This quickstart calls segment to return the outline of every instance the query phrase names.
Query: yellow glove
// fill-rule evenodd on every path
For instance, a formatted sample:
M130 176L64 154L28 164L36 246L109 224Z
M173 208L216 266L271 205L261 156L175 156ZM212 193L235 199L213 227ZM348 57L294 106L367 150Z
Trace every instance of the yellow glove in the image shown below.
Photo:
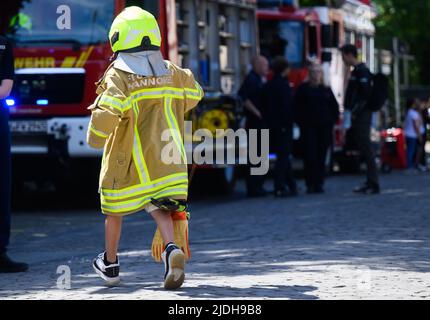
M189 229L188 227L189 213L185 212L175 212L170 215L173 221L174 231L174 240L176 245L181 248L185 255L186 260L189 260L191 258L191 254L189 244ZM160 231L158 227L153 237L151 252L152 250L152 256L156 262L162 262L161 255L165 248L165 244Z

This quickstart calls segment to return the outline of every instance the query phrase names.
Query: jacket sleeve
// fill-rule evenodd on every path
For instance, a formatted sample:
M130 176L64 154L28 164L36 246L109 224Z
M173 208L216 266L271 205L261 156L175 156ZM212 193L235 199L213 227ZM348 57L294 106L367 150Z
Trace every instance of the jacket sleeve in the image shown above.
M192 73L189 69L185 69L183 75L184 97L185 101L184 105L186 113L196 107L199 102L200 102L204 95L204 91L195 79Z
M125 89L121 79L113 75L108 74L102 84L98 87L97 92L99 94L93 105L88 108L92 112L87 134L87 143L92 147L98 149L103 148L107 139L115 130L118 125L123 113L127 107L126 102L126 97L124 93Z

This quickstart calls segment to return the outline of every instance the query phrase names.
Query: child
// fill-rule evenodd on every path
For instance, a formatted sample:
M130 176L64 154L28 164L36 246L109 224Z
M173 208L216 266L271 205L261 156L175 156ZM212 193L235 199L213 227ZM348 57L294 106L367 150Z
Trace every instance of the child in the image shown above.
M119 284L119 261L117 255L123 216L145 210L152 215L158 226L158 231L165 245L161 257L165 265L164 288L169 289L177 289L182 285L184 278L185 254L175 242L174 223L171 216L186 209L188 185L188 174L185 150L182 138L184 130L184 114L196 106L203 96L203 91L192 75L191 71L182 69L168 61L164 61L160 52L161 38L159 27L154 16L138 7L128 7L115 18L109 36L112 48L116 58L97 85L97 98L93 105L89 107L92 113L87 139L90 146L104 149L100 179L101 209L106 216L105 227L106 251L100 254L93 262L93 266L98 275L110 285ZM179 161L169 161L165 155L165 149L172 145L175 147L173 154L179 155ZM173 142L165 141L165 132L171 133Z

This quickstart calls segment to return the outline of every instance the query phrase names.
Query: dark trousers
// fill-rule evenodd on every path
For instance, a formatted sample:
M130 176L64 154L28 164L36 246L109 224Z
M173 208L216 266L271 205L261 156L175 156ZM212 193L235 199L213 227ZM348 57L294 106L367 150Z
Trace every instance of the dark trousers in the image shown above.
M426 150L427 136L427 132L423 134L422 138L422 142L420 145L421 150L420 148L421 153L418 161L419 161L420 164L426 167L427 167L427 159Z
M319 126L314 126L302 127L301 130L304 152L304 164L306 184L308 189L323 188L326 171L325 164L328 150L332 142L333 134L333 127L329 125L321 125Z
M378 186L379 184L378 171L375 160L375 156L370 137L370 125L362 124L353 125L352 128L354 137L358 147L361 156L364 160L366 164L367 168L367 184L371 186Z
M407 162L408 168L413 168L416 164L416 157L418 149L420 146L417 138L412 138L406 137L407 153Z
M0 253L6 250L9 243L11 223L10 212L11 182L11 153L10 148L11 148L9 124L8 122L9 118L8 110L1 100L0 103Z
M248 160L246 180L247 192L250 195L258 193L262 191L265 178L265 175L251 175L251 169L260 167L260 164L254 164L256 165L251 164L249 153L250 148L257 148L257 154L261 156L261 129L253 129L247 128L248 138ZM257 145L251 145L249 137L250 137L250 130L257 130Z
M291 161L292 140L292 129L276 130L271 130L271 144L275 153L277 158L274 169L274 185L275 191L280 191L284 190L287 185L290 191L296 191L297 188L295 180L293 176Z

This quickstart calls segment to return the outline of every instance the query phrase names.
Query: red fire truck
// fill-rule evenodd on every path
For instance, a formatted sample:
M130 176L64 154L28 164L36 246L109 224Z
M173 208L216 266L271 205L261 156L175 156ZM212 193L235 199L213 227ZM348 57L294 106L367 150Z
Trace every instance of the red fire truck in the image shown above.
M85 142L89 114L87 108L95 98L95 83L102 75L110 62L111 51L107 35L113 18L126 6L137 5L154 13L158 18L163 38L162 50L165 57L180 65L191 69L205 89L206 97L199 107L190 117L193 121L193 130L204 127L212 131L239 127L240 103L235 95L246 72L251 58L257 51L256 29L255 0L216 1L172 0L109 0L79 1L49 0L23 1L18 5L2 4L5 8L0 11L8 14L9 25L4 25L15 47L16 84L12 95L7 101L11 113L12 149L15 161L16 174L24 177L40 174L40 182L50 177L63 181L63 174L71 172L72 178L78 180L72 168L90 167L90 158L99 157L99 152L89 148ZM227 190L234 185L234 166L210 166ZM90 169L97 173L97 165L92 164Z
M343 112L344 97L348 76L348 72L343 64L341 54L338 49L342 44L349 43L355 44L360 50L362 60L374 71L375 62L374 45L374 38L375 28L371 20L375 17L375 11L368 0L344 0L337 8L321 7L299 7L299 1L289 0L278 1L264 0L258 0L259 8L257 12L261 53L270 58L279 55L286 56L291 66L290 81L294 88L307 78L307 62L316 61L322 64L324 72L324 81L326 85L331 87ZM346 135L342 118L335 127L333 146L327 157L327 165L331 170L334 158L343 168L350 162L350 158L345 149ZM300 138L300 130L296 127L294 131L295 143L292 153L297 157L301 157Z

